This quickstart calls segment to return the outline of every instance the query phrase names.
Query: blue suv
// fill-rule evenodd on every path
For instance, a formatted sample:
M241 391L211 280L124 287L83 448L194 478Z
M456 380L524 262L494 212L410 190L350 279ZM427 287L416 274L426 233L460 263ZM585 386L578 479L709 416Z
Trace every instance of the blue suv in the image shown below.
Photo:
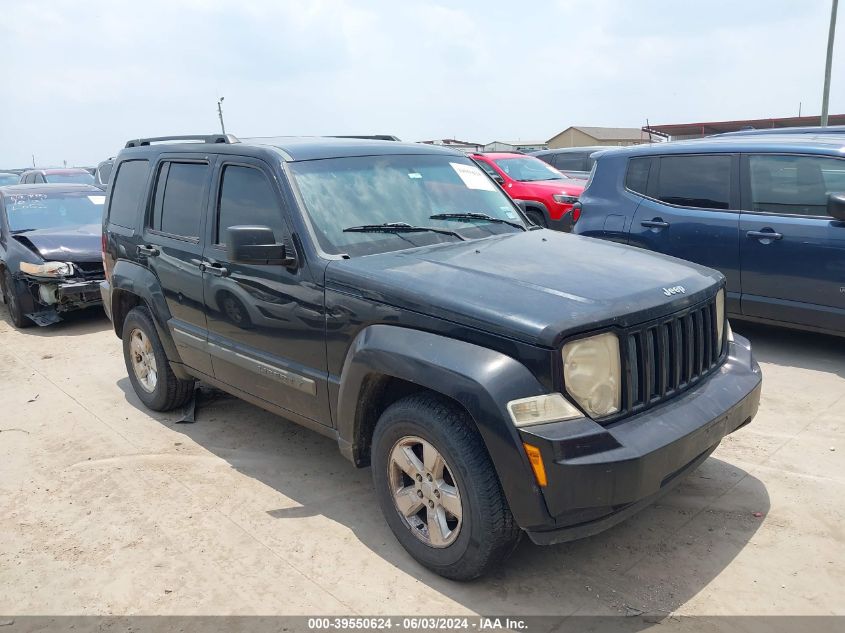
M712 138L633 147L599 153L588 186L580 197L581 217L573 229L575 233L624 243L686 259L720 270L727 278L727 310L734 317L845 336L845 135L780 135L772 134Z

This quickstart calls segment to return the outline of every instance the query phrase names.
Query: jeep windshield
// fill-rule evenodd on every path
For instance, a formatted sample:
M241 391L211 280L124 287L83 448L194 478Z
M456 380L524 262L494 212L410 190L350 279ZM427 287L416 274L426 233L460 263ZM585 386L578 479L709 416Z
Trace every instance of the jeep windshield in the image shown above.
M291 163L290 167L302 197L312 228L321 247L326 253L356 256L422 246L488 237L499 234L522 232L527 227L513 203L488 176L467 158L458 155L389 155L312 160ZM344 230L357 227L398 226L404 224L417 227L429 227L441 230Z
M512 179L523 182L554 180L562 180L566 178L559 172L540 159L533 157L525 156L527 157L495 159L496 165Z

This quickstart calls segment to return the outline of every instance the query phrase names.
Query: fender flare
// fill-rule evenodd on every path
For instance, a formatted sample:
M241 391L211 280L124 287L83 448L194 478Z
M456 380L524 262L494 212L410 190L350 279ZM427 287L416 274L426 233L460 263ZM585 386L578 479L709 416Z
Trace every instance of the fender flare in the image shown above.
M368 378L375 374L398 378L449 397L465 408L476 425L489 454L511 508L520 525L539 524L549 516L540 490L535 481L518 431L511 421L506 406L510 400L543 394L547 391L527 368L509 356L480 346L431 333L391 325L377 324L363 329L355 338L348 351L341 376L337 413L337 433L341 452L355 463L359 463L360 452L359 433L365 406L360 397Z
M182 360L167 324L171 316L161 285L157 277L148 269L136 263L121 259L115 263L111 276L110 313L113 317L115 333L120 339L122 336L121 325L116 317L115 304L120 292L127 292L140 298L150 310L160 340L170 363L179 377L188 377L181 368ZM174 367L174 363L179 365Z

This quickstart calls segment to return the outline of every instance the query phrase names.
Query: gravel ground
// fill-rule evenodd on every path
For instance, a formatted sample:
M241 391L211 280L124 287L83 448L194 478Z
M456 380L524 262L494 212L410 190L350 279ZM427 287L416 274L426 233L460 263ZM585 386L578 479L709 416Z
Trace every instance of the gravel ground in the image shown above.
M396 543L377 509L368 470L356 470L341 457L333 441L224 395L201 406L196 424L176 424L179 414L156 414L143 409L128 383L119 343L104 316L96 311L75 315L54 327L15 331L0 305L0 613L7 614L638 614L845 614L845 519L842 500L845 496L845 340L735 323L735 330L751 338L764 373L763 401L756 421L725 440L720 448L670 496L601 536L545 549L523 540L512 559L491 577L459 585L435 576L414 563Z

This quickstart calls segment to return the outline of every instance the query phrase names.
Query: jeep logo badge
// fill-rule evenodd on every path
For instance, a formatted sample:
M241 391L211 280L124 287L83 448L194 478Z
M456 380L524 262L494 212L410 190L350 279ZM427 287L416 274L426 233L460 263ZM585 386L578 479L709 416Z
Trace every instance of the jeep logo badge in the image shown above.
M667 296L672 296L678 294L685 294L686 290L683 286L678 285L673 287L667 288L663 288L663 293Z

